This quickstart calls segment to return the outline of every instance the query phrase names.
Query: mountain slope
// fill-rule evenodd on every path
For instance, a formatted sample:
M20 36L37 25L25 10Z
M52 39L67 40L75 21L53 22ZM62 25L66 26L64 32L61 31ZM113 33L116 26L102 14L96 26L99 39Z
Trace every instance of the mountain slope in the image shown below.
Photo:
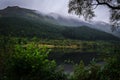
M100 30L93 29L85 26L82 27L72 27L65 30L66 33L64 33L64 36L72 39L80 39L80 40L84 40L85 39L85 40L108 40L109 41L109 40L120 40L117 38L113 36L111 34L107 34L106 32L103 32L103 31L99 31ZM66 34L67 33L67 34Z
M57 39L71 39L88 40L118 40L120 39L110 34L94 29L85 26L81 27L69 27L58 24L56 20L55 22L55 18L51 17L50 16L36 13L36 11L22 8L16 6L14 7L7 7L6 9L2 10L0 10L0 35L4 35L8 36L9 35L19 37L36 37L40 38Z
M120 26L119 28L119 29L118 29L114 31L113 32L111 28L113 27L109 24L104 22L98 21L96 21L92 22L94 21L87 23L89 22L82 21L74 18L68 17L70 18L61 16L58 14L53 13L48 15L50 16L54 19L51 19L55 21L53 21L54 25L56 22L57 24L71 27L73 26L76 27L83 26L87 26L91 28L99 30L105 32L109 33L120 38Z

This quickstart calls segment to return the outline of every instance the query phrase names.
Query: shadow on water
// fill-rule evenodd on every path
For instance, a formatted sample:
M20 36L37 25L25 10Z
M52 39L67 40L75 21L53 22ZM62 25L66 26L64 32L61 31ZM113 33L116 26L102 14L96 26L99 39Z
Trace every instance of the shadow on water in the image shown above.
M98 58L99 55L95 52L81 52L81 50L77 49L53 49L51 53L50 51L49 58L51 60L55 60L56 61L58 65L63 65L66 72L72 72L73 71L73 67L72 63L68 63L65 61L71 61L75 64L80 62L82 60L86 66L87 65L88 65L93 58L96 58L94 59Z

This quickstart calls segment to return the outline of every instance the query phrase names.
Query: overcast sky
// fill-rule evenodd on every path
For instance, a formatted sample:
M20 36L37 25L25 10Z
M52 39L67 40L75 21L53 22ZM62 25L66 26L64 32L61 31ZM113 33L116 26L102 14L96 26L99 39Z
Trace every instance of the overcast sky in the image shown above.
M27 8L32 9L34 9L44 13L48 13L47 14L52 12L54 13L58 13L65 16L71 16L76 17L76 16L72 14L68 14L68 4L69 0L0 0L0 9L6 8L8 6L18 6ZM103 21L108 22L109 20L109 16L108 18L109 14L108 9L105 7L99 7L95 10L96 16L94 19L94 20L99 21Z

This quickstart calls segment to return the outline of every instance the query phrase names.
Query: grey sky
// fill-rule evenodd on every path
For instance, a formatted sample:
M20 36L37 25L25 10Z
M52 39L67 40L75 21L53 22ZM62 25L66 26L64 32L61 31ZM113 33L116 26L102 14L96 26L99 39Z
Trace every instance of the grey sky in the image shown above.
M44 13L52 13L50 12L58 13L65 16L69 16L76 17L76 16L72 14L68 14L68 4L69 0L0 0L0 9L2 9L8 6L19 6L31 9L34 9ZM106 12L107 8L105 7L101 7L103 8L98 7L95 12L96 13L96 17L93 19L99 21L99 20L107 22L109 21L109 16L108 18L109 14L107 10Z

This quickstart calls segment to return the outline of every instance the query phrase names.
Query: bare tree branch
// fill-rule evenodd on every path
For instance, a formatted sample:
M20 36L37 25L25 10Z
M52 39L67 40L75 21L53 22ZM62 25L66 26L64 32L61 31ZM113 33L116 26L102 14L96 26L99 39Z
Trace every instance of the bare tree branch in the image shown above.
M79 16L84 16L82 17L86 20L89 20L93 18L94 17L95 17L94 9L95 9L99 6L107 6L109 8L110 14L110 24L114 26L114 29L116 26L116 28L120 26L120 0L69 0L69 11L67 12L72 13L74 13Z
M101 2L98 0L96 0L99 6L100 5L105 5L112 9L115 9L120 10L120 5L114 6L113 6L106 2Z

